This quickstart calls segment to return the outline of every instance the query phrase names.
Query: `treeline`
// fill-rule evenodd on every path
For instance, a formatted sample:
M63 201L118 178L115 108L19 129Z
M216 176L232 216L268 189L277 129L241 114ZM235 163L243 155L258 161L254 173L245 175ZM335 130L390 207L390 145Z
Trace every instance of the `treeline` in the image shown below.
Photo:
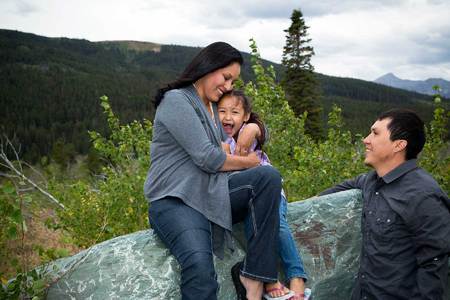
M395 107L399 107L411 109L415 111L427 122L431 121L433 114L433 97L426 95L386 86L372 82L357 79L334 77L316 73L323 93L322 103L324 110L323 118L325 118L331 110L333 104L337 105L343 109L344 128L354 133L365 134L375 118L382 112ZM448 108L450 107L448 99L444 99L444 106Z
M76 153L88 153L90 146L87 130L95 130L103 134L108 134L107 122L98 103L98 98L102 95L107 94L121 121L127 123L133 120L153 119L154 110L151 100L157 88L176 77L201 48L134 42L99 42L95 43L84 40L61 38L50 38L9 30L0 30L0 131L11 139L20 151L23 159L34 163L44 156L61 151L61 145L67 145L65 151ZM409 106L419 111L427 121L432 115L431 97L399 90L360 80L333 77L317 74L325 96L322 100L325 116L332 103L338 103L348 115L343 115L348 128L355 132L363 132L381 108L389 106ZM245 82L254 79L248 53L243 53L246 61L242 71L242 77ZM274 64L277 73L283 72L281 66ZM269 62L265 61L263 65L267 66Z

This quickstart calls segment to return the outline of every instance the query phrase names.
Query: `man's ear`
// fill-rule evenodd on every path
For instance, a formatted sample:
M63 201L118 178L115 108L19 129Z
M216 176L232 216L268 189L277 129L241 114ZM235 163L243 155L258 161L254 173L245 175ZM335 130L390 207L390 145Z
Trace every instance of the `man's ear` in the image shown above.
M396 140L395 143L394 151L396 152L400 152L404 150L406 151L407 141L402 139L398 140Z

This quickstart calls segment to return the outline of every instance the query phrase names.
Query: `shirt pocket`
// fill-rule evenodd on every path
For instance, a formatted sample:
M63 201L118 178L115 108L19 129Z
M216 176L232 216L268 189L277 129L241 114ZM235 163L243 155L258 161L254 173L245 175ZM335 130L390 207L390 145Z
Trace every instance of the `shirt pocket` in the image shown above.
M405 236L404 225L399 216L395 212L391 211L380 211L373 217L372 228L373 232L377 235L378 238L382 240L389 241L393 239L397 239L401 238Z

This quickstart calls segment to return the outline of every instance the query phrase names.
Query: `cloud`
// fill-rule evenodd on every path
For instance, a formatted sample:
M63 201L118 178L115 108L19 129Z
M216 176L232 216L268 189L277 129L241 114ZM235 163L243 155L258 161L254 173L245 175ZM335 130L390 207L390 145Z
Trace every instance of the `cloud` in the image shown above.
M300 6L303 14L311 17L315 17L338 14L345 13L350 13L360 11L371 11L379 9L385 7L390 7L395 6L400 7L409 1L405 0L342 0L344 1L336 0L312 1L304 0L300 1Z
M376 10L364 9L312 17L309 22L310 32L316 52L316 56L313 60L317 70L323 73L341 76L350 76L370 80L377 78L385 73L390 72L412 79L426 79L422 78L410 78L419 75L420 71L412 72L413 66L428 71L422 73L427 77L435 70L433 77L448 76L448 72L442 72L442 68L438 66L449 61L449 41L450 23L448 19L450 12L450 3L442 2L431 4L426 1L402 1L401 4L381 6ZM395 70L403 73L397 74Z
M36 5L32 3L34 1L20 0L3 0L0 4L0 8L4 13L12 15L18 15L22 17L24 17L32 13L38 12L38 9Z
M196 0L65 0L0 0L0 27L56 37L82 38L94 41L105 40L134 40L202 47L217 40L227 41L242 51L249 51L249 38L255 38L263 58L280 63L285 42L284 30L288 28L293 8L302 10L316 54L312 61L317 71L326 74L372 80L388 72L392 72L404 78L423 79L427 76L450 78L446 69L450 60L450 0L323 0L319 1L301 0L251 0L231 1Z
M37 11L37 7L34 5L26 1L18 1L17 4L17 10L16 10L18 14L25 16L31 13L33 13Z

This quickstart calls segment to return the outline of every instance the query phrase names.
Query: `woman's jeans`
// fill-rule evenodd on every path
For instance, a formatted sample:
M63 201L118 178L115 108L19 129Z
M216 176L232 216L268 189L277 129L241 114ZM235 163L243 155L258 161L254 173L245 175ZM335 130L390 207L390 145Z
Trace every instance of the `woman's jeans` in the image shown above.
M279 256L282 262L283 269L286 281L289 281L293 278L303 278L306 282L307 276L304 267L303 262L297 250L294 239L287 221L287 201L285 197L282 192L280 197L279 216L280 220L279 245ZM249 225L249 221L245 219L245 230L247 236L250 230Z
M279 173L270 166L260 166L238 172L230 173L228 181L232 213L233 224L243 221L248 217L249 221L250 233L247 238L247 252L241 272L242 276L265 282L275 282L277 278L278 244L279 236L279 197L281 190L281 179ZM193 299L197 300L206 299L217 299L218 285L214 268L211 237L211 224L202 214L188 206L180 198L168 197L150 203L149 216L150 223L155 232L167 246L180 264L181 270L181 292L183 300Z

